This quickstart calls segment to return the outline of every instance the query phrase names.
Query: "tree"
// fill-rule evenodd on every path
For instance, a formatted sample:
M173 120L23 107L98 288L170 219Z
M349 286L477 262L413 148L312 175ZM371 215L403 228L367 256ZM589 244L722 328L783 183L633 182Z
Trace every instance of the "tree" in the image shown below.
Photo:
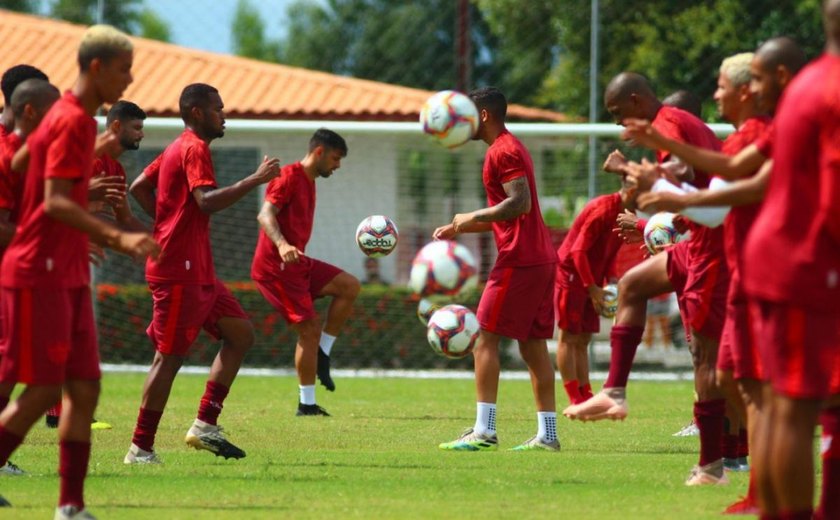
M235 54L265 61L278 61L278 52L277 43L268 40L265 35L265 26L257 10L250 4L249 0L238 0L232 27L233 50Z
M135 34L141 15L142 0L103 0L102 22L112 25L131 34ZM51 16L87 26L98 22L98 12L99 0L55 0L51 5Z
M26 13L33 13L37 11L39 0L0 0L0 9L6 9L8 10Z
M141 12L138 21L139 31L139 35L146 38L167 42L171 42L171 38L169 26L153 11L147 8Z

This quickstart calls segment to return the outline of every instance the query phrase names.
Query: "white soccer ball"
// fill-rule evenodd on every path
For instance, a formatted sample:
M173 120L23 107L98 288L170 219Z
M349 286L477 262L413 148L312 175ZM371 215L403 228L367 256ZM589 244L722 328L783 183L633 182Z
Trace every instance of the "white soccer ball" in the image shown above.
M439 354L452 358L463 358L472 352L479 335L479 323L474 313L464 306L452 304L443 307L432 314L427 329L427 339L432 349Z
M370 257L380 257L388 255L396 246L398 241L399 235L397 227L392 220L385 216L381 215L372 215L364 219L358 226L356 232L356 240L359 247L364 254Z
M614 318L618 307L618 288L616 284L609 284L604 287L604 305L602 308L602 316L606 318Z
M428 296L434 294L452 296L473 288L477 285L477 266L472 254L466 247L453 241L442 240L429 243L418 252L412 263L409 282L409 287L417 294L421 296Z
M424 326L428 326L429 321L431 317L435 312L441 308L441 306L425 298L421 298L418 303L417 314L419 320Z
M675 244L681 239L680 235L674 226L673 221L675 214L667 212L660 212L653 215L646 224L643 233L644 241L650 254L654 255L660 252L665 248Z
M462 145L474 137L479 125L479 113L474 103L467 95L451 90L444 90L435 94L424 103L420 113L420 122L425 133L430 136L437 142L450 149Z

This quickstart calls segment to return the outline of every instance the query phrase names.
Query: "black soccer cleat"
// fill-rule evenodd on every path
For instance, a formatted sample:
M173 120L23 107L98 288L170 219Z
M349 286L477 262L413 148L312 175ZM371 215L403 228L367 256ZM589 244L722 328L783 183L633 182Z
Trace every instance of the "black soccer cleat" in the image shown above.
M11 507L11 503L7 500L1 496L0 497L0 507Z
M336 387L330 373L330 356L324 353L322 349L318 348L317 371L317 376L322 385L329 391L335 391Z
M198 450L206 450L211 452L217 456L221 456L227 459L231 458L238 459L244 458L246 454L243 450L234 445L227 440L221 427L208 425L205 429L193 425L188 432L185 439L186 444Z
M59 416L47 415L45 417L45 423L46 427L51 428L53 429L58 427L59 421Z
M297 411L295 416L325 416L329 417L330 415L325 409L320 406L316 404L310 405L306 405L299 402Z

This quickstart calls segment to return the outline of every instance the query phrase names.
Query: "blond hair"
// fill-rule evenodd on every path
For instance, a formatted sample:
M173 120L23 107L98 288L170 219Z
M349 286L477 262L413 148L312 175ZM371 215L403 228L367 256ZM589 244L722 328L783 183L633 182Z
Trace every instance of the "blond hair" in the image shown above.
M755 53L749 52L744 52L726 58L722 61L719 72L730 80L735 87L739 87L743 85L748 84L751 78L750 69L750 64Z
M78 52L78 62L81 70L87 70L93 60L97 58L103 61L107 61L122 53L133 51L133 44L125 33L109 25L93 25L87 29L82 38Z

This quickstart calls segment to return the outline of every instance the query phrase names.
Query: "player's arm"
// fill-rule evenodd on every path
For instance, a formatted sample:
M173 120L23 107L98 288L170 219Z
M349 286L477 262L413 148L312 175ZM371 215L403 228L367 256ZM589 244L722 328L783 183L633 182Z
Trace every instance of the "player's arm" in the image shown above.
M279 208L269 201L265 201L257 217L259 223L261 228L272 242L277 248L281 258L286 263L294 263L298 262L303 253L297 248L289 243L283 235L277 220L277 216L281 208Z
M743 178L758 169L767 158L763 155L755 144L751 144L743 149L737 154L732 156L720 152L699 147L667 138L660 133L646 120L628 119L623 122L626 126L621 138L630 139L642 145L655 150L665 150L681 159L698 170L713 172L717 175L727 180Z
M90 202L104 201L114 206L125 203L125 182L118 176L106 176L104 172L101 174L91 177L88 187L88 198Z
M511 220L530 212L532 204L528 179L523 175L506 182L502 185L507 197L499 203L491 207L481 209L465 214L455 214L452 224L457 233L466 232L486 231L492 228L492 222L505 221Z
M17 151L14 155L11 161L11 167L12 171L19 173L25 173L28 167L29 159L28 143L24 143Z
M192 190L193 196L202 212L210 214L223 210L235 203L257 186L268 182L279 175L279 159L266 157L254 173L230 186L219 188L207 186L199 186Z
M124 200L122 204L113 206L116 220L122 229L127 231L148 232L148 228L135 216L127 201Z
M151 256L156 258L160 251L159 247L152 237L146 233L138 233L122 232L114 226L96 218L75 202L71 196L73 185L76 180L67 178L49 177L45 181L44 211L48 216L88 234L92 240L107 247L136 258Z
M0 210L0 246L5 247L10 243L16 232L16 225L10 221L10 211L4 208Z
M129 188L129 192L138 203L145 213L154 219L156 212L156 203L155 184L145 173L141 173L132 183Z

